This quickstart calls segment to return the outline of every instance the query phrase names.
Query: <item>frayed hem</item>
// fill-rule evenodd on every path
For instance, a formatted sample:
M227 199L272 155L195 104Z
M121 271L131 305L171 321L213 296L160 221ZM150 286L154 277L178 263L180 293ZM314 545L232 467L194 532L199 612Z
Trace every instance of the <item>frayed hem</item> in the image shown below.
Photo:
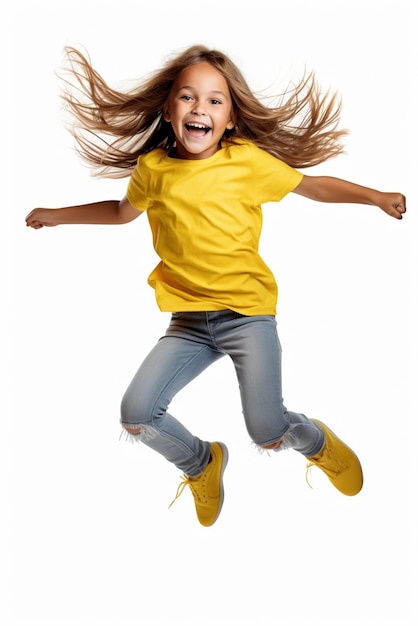
M122 430L119 437L119 441L124 441L133 444L139 443L140 441L140 433L134 434L131 433L124 429L122 429Z
M138 433L132 433L127 430L122 423L123 428L118 441L124 440L129 443L134 444L141 442L146 443L158 436L159 432L155 427L148 425L141 424L140 429Z
M272 454L270 453L276 454L281 451L287 451L291 448L282 448L282 443L276 448L266 448L252 441L251 444L258 454L261 455L267 454L268 457L272 456Z
M273 448L266 448L259 444L252 442L253 446L254 446L260 455L266 453L269 457L271 452L276 454L280 452L287 451L294 449L297 444L297 439L293 431L295 427L294 425L290 425L284 435L280 439L280 443L277 447Z

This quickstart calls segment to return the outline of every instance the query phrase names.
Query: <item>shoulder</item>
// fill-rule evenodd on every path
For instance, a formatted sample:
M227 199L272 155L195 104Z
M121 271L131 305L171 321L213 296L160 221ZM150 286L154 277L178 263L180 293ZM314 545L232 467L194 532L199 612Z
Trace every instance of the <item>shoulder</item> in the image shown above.
M264 149L260 147L253 141L241 139L234 139L232 143L228 144L228 151L230 152L231 158L246 161L248 165L252 165L257 170L261 168L269 170L273 170L286 171L293 170L293 168L276 156Z
M256 145L254 142L246 140L234 140L234 144L230 146L231 163L238 167L242 175L252 189L252 192L257 204L261 204L268 201L279 201L288 193L294 190L300 182L302 178L302 174L282 160L264 149Z
M223 157L227 160L238 164L239 163L245 164L249 166L253 165L257 158L258 152L262 151L252 142L248 140L234 138L234 139L223 144Z
M138 208L136 202L137 198L141 198L150 194L160 171L162 169L160 165L163 159L166 158L166 152L161 149L156 149L146 153L142 154L138 157L136 165L130 177L128 185L128 198L131 203Z
M162 149L155 149L151 151L143 154L138 157L136 165L132 173L131 178L135 180L141 179L143 182L148 184L165 169L167 169L164 164L167 164L168 159L166 151Z
M232 138L224 143L223 146L226 150L232 154L237 154L248 153L252 151L253 149L257 149L257 146L251 141L239 138Z
M149 152L139 155L137 162L137 166L151 167L157 164L159 164L167 159L167 152L161 148L157 148Z
M254 142L249 140L234 138L231 142L227 144L227 150L234 156L248 158L257 161L268 161L281 163L282 161L270 153L260 147Z

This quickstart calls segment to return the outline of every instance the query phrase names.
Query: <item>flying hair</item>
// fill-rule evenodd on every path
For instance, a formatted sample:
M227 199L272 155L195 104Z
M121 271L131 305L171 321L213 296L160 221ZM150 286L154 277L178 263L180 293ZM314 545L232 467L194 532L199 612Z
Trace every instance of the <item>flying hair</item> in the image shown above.
M92 65L89 56L73 47L65 47L66 72L62 94L65 107L71 114L70 131L75 139L77 152L89 165L94 175L111 178L123 178L131 174L140 155L160 147L169 152L175 145L175 137L170 123L163 119L163 109L175 80L181 71L191 65L206 62L211 64L225 79L229 87L235 115L235 128L225 131L223 141L233 143L235 139L250 140L261 148L295 168L311 167L343 153L342 139L348 131L338 129L341 110L341 100L329 91L322 93L313 72L304 75L298 84L291 86L266 104L252 92L240 70L228 56L217 50L212 50L202 45L194 45L167 60L164 66L134 88L122 92L110 87Z

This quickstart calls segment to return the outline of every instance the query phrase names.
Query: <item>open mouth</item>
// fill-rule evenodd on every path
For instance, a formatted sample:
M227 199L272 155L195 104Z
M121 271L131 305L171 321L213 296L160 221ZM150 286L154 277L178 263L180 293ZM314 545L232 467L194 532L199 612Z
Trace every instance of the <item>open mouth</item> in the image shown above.
M205 136L211 129L211 128L203 124L197 123L186 123L185 126L188 132L193 135L199 137Z

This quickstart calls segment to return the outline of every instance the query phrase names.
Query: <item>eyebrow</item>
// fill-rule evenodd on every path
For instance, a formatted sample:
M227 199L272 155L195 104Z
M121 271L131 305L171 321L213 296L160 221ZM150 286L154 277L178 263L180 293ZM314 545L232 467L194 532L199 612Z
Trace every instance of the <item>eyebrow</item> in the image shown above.
M219 90L213 90L208 93L215 95L215 94L223 96L225 98L226 98L226 94L223 92ZM189 85L184 85L186 86L180 86L178 89L178 91L185 90L191 90L195 89L194 87Z

